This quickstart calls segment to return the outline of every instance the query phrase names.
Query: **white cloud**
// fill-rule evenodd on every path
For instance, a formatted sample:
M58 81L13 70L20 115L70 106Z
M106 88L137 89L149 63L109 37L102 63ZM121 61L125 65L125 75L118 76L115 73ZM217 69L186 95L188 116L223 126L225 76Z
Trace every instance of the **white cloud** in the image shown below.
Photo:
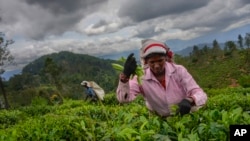
M237 22L230 25L221 31L223 31L223 32L232 30L240 27L246 25L250 24L250 19L244 19L242 20ZM248 32L247 30L246 32Z
M229 31L246 25L250 25L250 2L246 0L233 0L221 1L215 0L207 1L193 0L189 1L183 0L178 1L164 0L160 0L156 3L155 1L147 0L75 0L70 2L57 0L47 2L36 0L14 0L8 1L4 0L0 0L0 30L16 41L12 47L11 51L16 58L19 67L24 65L43 55L64 50L71 51L77 53L83 53L93 55L109 54L128 50L139 49L140 45L140 40L144 38L153 38L163 41L175 39L182 40L192 40L198 37ZM185 8L182 4L186 4Z

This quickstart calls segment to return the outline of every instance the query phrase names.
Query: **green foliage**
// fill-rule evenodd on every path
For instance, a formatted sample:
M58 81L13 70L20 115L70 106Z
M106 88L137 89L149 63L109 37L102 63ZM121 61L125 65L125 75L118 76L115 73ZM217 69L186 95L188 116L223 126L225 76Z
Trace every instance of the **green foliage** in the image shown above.
M246 33L244 40L240 34L238 37L238 42L231 41L227 41L224 46L219 46L218 40L213 40L212 47L208 47L206 44L202 49L197 46L193 46L193 50L189 56L177 56L174 61L178 64L184 65L195 79L200 86L204 88L225 88L229 86L235 87L238 86L239 81L244 81L238 79L244 75L248 75L250 72L250 54L249 42L250 40L250 34ZM241 86L244 85L245 88L248 82L243 82Z
M239 84L243 87L245 88L250 87L250 75L244 75L240 77L239 80Z
M11 54L10 50L8 49L9 45L13 44L15 42L12 40L5 39L5 37L4 33L0 32L0 66L1 66L0 70L0 74L3 74L5 70L4 69L5 65L12 64L13 64L14 58Z
M26 106L31 104L33 98L37 97L38 96L37 89L33 88L28 88L22 91L16 91L9 93L9 96L8 96L10 103L11 107L15 108L21 106Z
M9 46L10 45L14 43L14 41L12 40L6 40L5 37L4 33L0 32L0 74L1 75L5 72L5 67L8 65L13 64L14 57L11 54L8 48ZM1 76L0 75L0 84L1 93L3 94L4 100L4 105L5 103L4 107L7 109L10 108L9 101L8 103L7 95L6 93L4 84Z
M117 85L117 79L118 75L112 67L111 63L120 63L112 60L105 60L86 55L75 54L68 52L62 52L44 56L24 67L22 75L17 75L10 79L8 85L11 92L8 96L11 100L12 110L0 110L0 140L8 141L17 140L89 140L93 141L134 140L144 140L142 141L161 140L167 141L176 140L229 140L229 126L233 124L250 124L250 89L245 87L249 87L249 49L240 48L240 50L234 42L227 42L225 49L221 50L218 43L215 39L211 49L206 46L201 50L195 45L194 50L188 57L176 56L175 61L179 64L184 65L208 95L208 101L206 105L197 112L186 115L182 117L177 115L166 118L162 118L150 112L146 109L143 97L139 96L133 103L121 104L116 100L116 96L114 92L109 93L105 95L104 101L93 102L80 100L83 94L83 90L79 83L83 80L91 80L95 81L108 92L114 91ZM232 80L236 80L242 87L235 88L225 88L232 85ZM48 85L48 80L46 78L49 73L53 80L53 85ZM56 85L56 81L61 83L60 90ZM62 67L59 73L59 66ZM46 57L51 59L46 61Z
M30 106L35 106L39 105L40 106L44 106L48 104L48 100L43 97L37 97L33 98Z
M48 113L53 112L53 109L51 109L51 106L47 105L37 105L33 106L27 106L19 108L20 110L28 116L31 116L32 117L44 115Z
M233 124L250 124L250 116L247 112L250 106L250 89L240 88L235 89L231 88L225 89L210 89L206 90L209 98L207 105L196 112L183 116L176 115L166 118L162 118L151 113L146 109L144 101L142 97L138 97L134 102L127 104L119 104L114 93L107 94L104 101L95 103L87 101L66 99L63 104L51 106L43 102L38 99L34 100L33 105L17 109L0 111L0 140L45 140L49 141L56 140L83 140L96 141L117 140L121 141L134 140L141 140L145 141L158 140L170 141L175 140L229 140L229 126Z
M25 90L23 89L38 87L40 84L40 77L36 75L36 76L31 75L33 74L28 73L24 73L22 74L18 74L13 77L10 78L8 82L8 89L12 91L16 91Z
M9 90L23 90L27 88L33 88L38 87L45 84L45 85L49 84L56 85L62 93L67 95L66 97L74 98L78 95L82 94L82 90L79 84L84 80L97 82L105 91L105 92L109 92L114 90L117 84L116 80L117 80L118 75L112 67L111 64L112 63L118 62L113 60L106 60L84 54L76 54L65 51L61 51L63 52L55 53L43 56L32 62L23 68L22 74L16 75L9 80Z
M221 53L216 52L217 54L218 55L214 56L214 52L210 51L213 49L208 49L207 53L202 55L199 57L195 56L194 54L188 57L184 57L178 56L178 57L175 63L184 65L194 78L201 87L206 88L224 88L228 87L232 85L233 87L237 86L240 80L238 79L242 77L242 75L246 75L250 73L250 68L247 59L249 58L248 51L247 49L243 50L237 50L233 43L230 42L229 45L232 46L231 51L231 55L229 56L225 56ZM195 52L199 52L198 48ZM243 84L246 85L247 82Z
M56 85L58 89L61 89L60 75L62 72L63 71L61 66L59 66L50 58L46 58L44 68L42 70L44 74L45 72L45 76L47 76L47 79L50 84L52 84Z
M230 88L226 89L218 90L211 90L207 91L210 100L208 101L207 105L209 108L221 110L229 110L240 107L245 111L250 111L250 89L238 88L236 89ZM231 104L230 105L230 106L227 105Z
M18 124L18 122L23 120L25 116L21 111L17 110L10 110L12 111L5 110L1 110L0 113L0 129L5 129L10 127L16 124Z
M10 102L13 108L16 108L21 106L25 106L32 105L36 103L40 104L44 103L52 105L57 104L62 104L63 102L63 97L57 87L49 85L45 85L35 88L26 88L25 90L19 91L15 91L9 94L9 96Z

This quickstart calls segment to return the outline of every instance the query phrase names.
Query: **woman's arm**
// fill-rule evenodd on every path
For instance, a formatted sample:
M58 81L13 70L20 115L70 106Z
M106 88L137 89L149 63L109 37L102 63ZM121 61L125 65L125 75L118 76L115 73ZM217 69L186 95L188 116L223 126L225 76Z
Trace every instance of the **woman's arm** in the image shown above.
M118 86L116 90L117 98L120 103L127 103L133 101L140 92L141 94L141 91L140 91L136 76L133 77L133 79L129 79L125 77L123 73L121 73L119 77L119 81Z
M205 104L207 100L207 95L200 87L196 82L189 72L188 73L187 69L182 66L179 66L178 70L180 77L181 83L183 86L187 94L187 99L191 102L197 106L200 106Z

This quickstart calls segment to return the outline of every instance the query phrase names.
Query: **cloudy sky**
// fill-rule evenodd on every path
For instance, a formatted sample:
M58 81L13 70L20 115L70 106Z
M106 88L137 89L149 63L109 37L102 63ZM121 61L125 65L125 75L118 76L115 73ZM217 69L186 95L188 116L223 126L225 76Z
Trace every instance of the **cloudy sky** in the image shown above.
M12 67L8 67L7 71L13 69L20 69L25 65L43 55L64 50L69 51L97 56L105 54L114 54L122 51L135 50L140 48L141 39L150 38L166 42L174 52L196 44L207 42L211 43L215 39L220 42L224 42L230 40L237 40L239 33L243 36L250 31L250 0L148 0L0 0L0 32L5 33L7 39L12 39L16 42L8 47L15 58L16 66Z

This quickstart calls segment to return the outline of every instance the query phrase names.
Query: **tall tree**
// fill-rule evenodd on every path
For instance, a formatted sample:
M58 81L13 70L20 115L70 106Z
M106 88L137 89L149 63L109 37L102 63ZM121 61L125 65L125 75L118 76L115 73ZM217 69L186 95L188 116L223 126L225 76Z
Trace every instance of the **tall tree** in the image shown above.
M243 49L243 38L239 33L238 38L238 43L241 49Z
M51 84L55 84L57 87L57 88L61 89L60 75L62 72L62 67L58 65L54 62L52 58L46 58L45 63L44 70L43 70L47 76L48 79Z
M220 49L219 45L216 39L213 41L213 47L211 48L218 50L216 49Z
M199 57L200 51L198 46L196 45L194 45L193 48L192 55L193 55L197 57Z
M223 54L218 42L216 41L218 40L214 40L213 43L212 51L213 55L212 55L214 59L218 57L221 57Z
M225 43L225 47L226 45L231 53L232 52L238 49L237 48L237 47L233 41L228 41Z
M192 59L192 63L193 61L194 63L198 61L200 56L200 51L198 46L194 45L193 48L193 50L191 54L192 56L191 55Z
M5 107L7 110L10 106L9 103L7 99L7 96L6 91L5 91L3 82L1 74L2 75L5 71L5 69L3 69L7 66L6 65L12 64L14 59L14 57L13 57L8 49L9 45L14 43L14 41L12 40L7 40L6 41L5 36L1 31L0 34L0 87L3 94L3 95L5 102Z

